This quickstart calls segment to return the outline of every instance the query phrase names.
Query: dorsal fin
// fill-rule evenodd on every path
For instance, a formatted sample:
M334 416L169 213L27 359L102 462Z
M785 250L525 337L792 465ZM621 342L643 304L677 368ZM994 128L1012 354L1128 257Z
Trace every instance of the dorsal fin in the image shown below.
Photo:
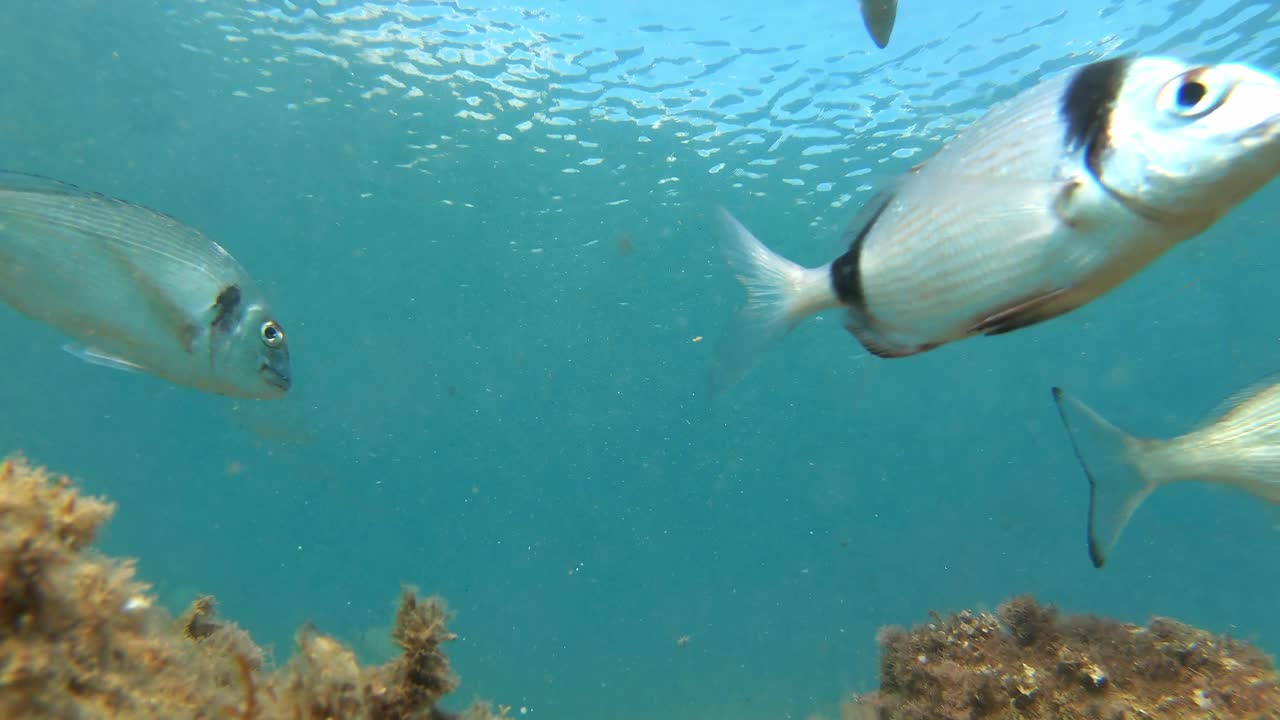
M186 226L182 221L168 214L149 207L110 196L99 192L87 190L73 184L39 175L9 170L0 170L0 190L90 198L94 198L107 202L141 209L175 223Z
M897 183L876 191L851 219L841 237L842 245L847 249L853 249L854 245L861 243L885 208L896 194L897 190Z
M1222 400L1209 412L1203 420L1196 425L1197 430L1213 424L1229 415L1243 405L1269 389L1280 384L1280 373L1268 375L1268 376L1245 387L1238 390Z
M8 189L21 191L72 195L93 196L97 194L82 189L72 184L39 175L7 170L0 170L0 189Z

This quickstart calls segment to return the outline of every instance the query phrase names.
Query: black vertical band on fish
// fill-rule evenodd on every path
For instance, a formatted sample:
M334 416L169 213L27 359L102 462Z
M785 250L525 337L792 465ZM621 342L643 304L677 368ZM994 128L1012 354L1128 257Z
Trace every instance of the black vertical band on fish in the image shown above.
M1080 68L1071 79L1063 96L1060 112L1066 124L1065 144L1071 150L1084 149L1087 167L1097 178L1101 179L1098 163L1102 152L1107 149L1110 142L1108 131L1111 115L1124 83L1124 79L1132 61L1127 57L1120 57L1093 63Z
M231 331L238 320L241 303L241 291L237 285L229 285L222 289L215 300L214 304L215 314L210 324L213 329L221 333L225 333Z
M1167 222L1166 215L1146 206L1134 197L1118 190L1107 181L1103 167L1105 156L1114 141L1110 134L1112 114L1124 85L1124 79L1134 60L1128 57L1119 57L1090 64L1083 67L1073 76L1063 97L1061 113L1067 124L1065 141L1068 149L1074 151L1083 149L1084 166L1106 192L1132 212L1156 224Z
M845 236L854 235L848 244L849 250L834 261L831 266L831 285L837 296L843 304L862 311L866 310L861 283L860 258L862 246L870 231L889 204L893 197L893 192L884 191L871 198L855 218Z
M832 286L841 302L848 305L860 308L864 307L858 263L859 245L855 244L853 248L835 260L831 267L831 276Z

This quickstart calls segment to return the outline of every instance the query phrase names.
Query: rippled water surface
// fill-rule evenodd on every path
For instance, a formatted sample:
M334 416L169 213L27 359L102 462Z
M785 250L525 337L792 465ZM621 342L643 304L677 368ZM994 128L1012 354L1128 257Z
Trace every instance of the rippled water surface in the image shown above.
M876 683L876 628L925 619L928 609L989 608L1014 592L1131 620L1166 614L1280 648L1271 598L1280 580L1273 515L1248 497L1202 488L1172 488L1143 507L1105 572L1090 568L1084 547L1085 484L1049 400L1048 387L1063 384L1127 427L1156 435L1188 429L1221 397L1276 369L1275 186L1105 299L1054 323L890 363L869 358L831 316L800 327L731 395L712 403L704 392L711 347L743 295L717 254L713 208L724 205L780 252L812 265L827 261L869 191L925 157L993 102L1073 64L1121 53L1166 53L1280 70L1280 7L1274 1L1182 0L968 3L904 0L890 46L875 49L853 1L528 3L11 0L0 13L0 158L5 166L70 181L173 213L228 246L268 292L292 338L296 390L282 403L246 406L74 361L52 331L0 313L11 372L0 384L0 439L122 503L105 549L132 556L172 606L208 591L283 660L296 625L309 620L377 659L390 650L383 636L401 581L444 595L457 612L452 659L464 682L456 703L483 696L546 718L804 718Z
M899 170L905 161L931 150L993 102L1069 65L1117 53L1194 52L1197 57L1274 62L1279 56L1274 5L1264 2L1213 2L991 3L979 10L924 0L903 7L901 29L889 51L879 51L862 36L855 3L800 2L743 8L715 2L686 7L625 2L622 7L561 2L542 7L472 6L456 3L203 3L202 23L222 36L183 46L221 59L234 89L230 94L289 109L305 122L311 107L334 104L349 111L383 114L379 132L404 134L399 166L437 177L460 171L462 159L482 154L496 164L521 160L571 176L539 178L561 197L605 181L619 191L600 196L601 214L643 192L676 204L699 192L763 194L786 206L814 204L808 215L838 219L870 179ZM467 207L482 198L447 193L439 202Z

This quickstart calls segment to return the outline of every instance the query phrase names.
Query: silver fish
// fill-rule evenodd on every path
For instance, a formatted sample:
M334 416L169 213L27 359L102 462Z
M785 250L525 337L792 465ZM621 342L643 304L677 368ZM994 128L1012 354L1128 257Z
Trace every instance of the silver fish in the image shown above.
M1059 388L1053 388L1053 395L1075 451L1090 483L1088 534L1089 555L1095 567L1102 567L1131 516L1143 501L1159 487L1178 481L1200 481L1232 486L1274 503L1280 503L1280 382L1245 389L1223 402L1218 411L1195 430L1171 439L1138 438L1125 432Z
M280 396L290 389L290 359L284 331L272 317L266 301L242 267L223 248L193 228L161 213L43 177L0 171L0 299L24 315L57 328L84 345L68 348L84 359L108 366L141 371L179 384L222 395L267 399Z
M895 24L897 8L897 0L860 0L859 3L863 20L868 32L877 46L882 49L886 47L888 43Z
M1193 65L1165 57L1116 58L1085 65L1048 79L995 106L937 152L868 202L846 234L850 250L827 265L808 269L771 252L725 210L720 211L728 231L722 250L748 294L748 303L717 348L711 390L719 392L745 375L759 353L809 316L835 306L847 309L846 327L870 353L883 357L905 357L971 336L1005 333L1056 317L1099 297L1179 242L1201 232L1280 172L1280 80L1241 64Z

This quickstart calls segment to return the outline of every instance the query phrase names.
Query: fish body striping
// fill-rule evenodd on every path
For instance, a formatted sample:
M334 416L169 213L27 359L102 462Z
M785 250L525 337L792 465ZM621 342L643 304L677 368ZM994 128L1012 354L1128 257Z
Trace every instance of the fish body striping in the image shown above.
M1001 334L1042 322L1086 304L1127 279L1174 245L1201 232L1280 172L1280 80L1237 63L1204 67L1161 56L1102 60L1049 78L996 105L920 165L904 174L870 201L847 231L849 250L823 268L787 270L781 283L778 268L793 265L768 249L735 221L729 225L725 255L748 290L748 303L717 356L712 390L724 389L747 372L758 353L817 309L840 306L847 310L846 326L873 355L902 358L971 336Z
M1118 428L1083 403L1055 387L1053 395L1073 447L1090 483L1088 545L1091 559L1098 568L1104 564L1130 518L1143 501L1159 487L1175 482L1200 481L1233 487L1274 503L1280 503L1280 382L1273 382L1246 389L1230 398L1199 427L1171 439L1138 438Z
M52 180L18 173L0 172L0 299L24 315L57 328L86 346L81 355L98 363L131 368L180 384L219 394L255 398L279 397L291 386L289 356L282 328L272 319L264 297L238 262L225 250L198 231L162 213Z
M882 49L887 46L895 24L897 11L897 0L858 0L865 27L877 46Z

